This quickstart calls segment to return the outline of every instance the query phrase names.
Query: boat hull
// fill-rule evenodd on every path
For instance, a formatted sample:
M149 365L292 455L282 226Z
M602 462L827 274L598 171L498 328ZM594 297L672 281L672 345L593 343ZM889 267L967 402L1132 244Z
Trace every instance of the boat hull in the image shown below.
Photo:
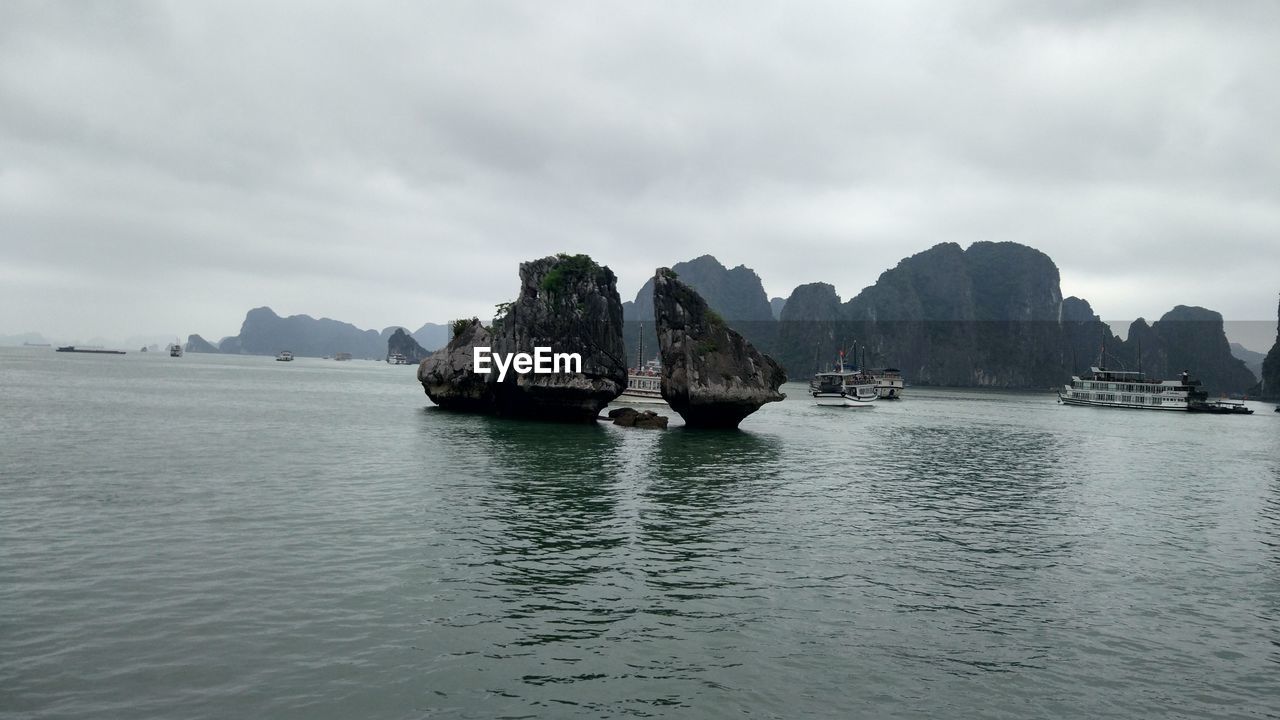
M656 405L667 405L667 402L659 395L636 394L629 392L624 392L613 401L613 404L633 404Z
M1187 408L1183 405L1174 405L1158 406L1130 403L1088 400L1066 397L1059 393L1059 402L1066 405L1094 407L1143 410L1173 412L1186 412Z
M896 400L901 399L903 390L902 386L878 386L876 388L878 397L883 400Z
M813 397L816 404L820 406L833 407L860 408L871 408L878 397L874 395L868 398L859 398L845 394L825 393L813 393Z

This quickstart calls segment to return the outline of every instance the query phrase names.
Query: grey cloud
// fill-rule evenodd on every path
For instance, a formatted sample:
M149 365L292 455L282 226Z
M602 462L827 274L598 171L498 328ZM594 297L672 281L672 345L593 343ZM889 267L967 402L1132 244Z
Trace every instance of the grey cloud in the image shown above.
M849 298L903 256L942 241L1015 240L1047 251L1063 269L1064 293L1085 295L1104 316L1159 315L1174 301L1212 306L1229 318L1264 318L1274 311L1280 148L1270 138L1280 119L1280 96L1272 89L1280 11L1273 3L1055 3L743 5L453 3L449 4L69 3L0 4L0 263L27 280L0 288L0 316L0 333L38 329L84 335L178 330L211 336L234 332L245 309L263 304L377 327L485 313L513 292L516 261L562 250L589 252L616 269L629 296L656 267L708 252L759 271L772 295L785 295L798 283L823 280ZM41 307L29 295L93 283L132 288L89 316L72 304ZM1210 281L1197 254L1236 271L1229 282ZM815 253L844 250L847 267L813 263ZM169 278L189 290L175 302L154 279Z

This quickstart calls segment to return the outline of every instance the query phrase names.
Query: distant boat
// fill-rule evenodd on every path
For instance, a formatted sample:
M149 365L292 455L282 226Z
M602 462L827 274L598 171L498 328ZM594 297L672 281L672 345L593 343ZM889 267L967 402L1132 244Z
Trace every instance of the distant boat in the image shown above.
M336 361L348 361L352 359L351 353L345 352L340 352L334 354L333 359Z
M878 397L882 399L891 400L902 399L904 383L900 370L893 368L869 369L866 373L874 379Z
M127 352L119 350L111 350L96 348L78 348L75 346L61 346L56 348L56 352L86 353L95 354L104 354L123 355Z
M630 369L628 373L628 384L626 389L613 402L620 404L632 403L643 404L667 404L661 393L661 365L655 360L650 360L639 367Z
M38 343L24 342L23 345L25 347L51 347L51 343Z
M1243 402L1237 401L1218 400L1210 402L1193 402L1188 405L1187 410L1194 413L1223 414L1253 414L1253 410L1245 406Z
M628 384L626 389L613 401L618 404L667 404L661 393L661 365L656 359L645 362L643 358L643 324L641 324L638 336L637 366L628 370Z
M139 352L148 352L148 348L145 346L144 346L140 348Z
M278 361L293 361L294 357L291 351L280 351L277 355L275 359Z
M180 343L176 342L167 347L170 357L183 357L183 349Z
M404 354L397 352L388 356L387 361L389 364L398 365L405 365L410 364L409 360Z
M879 398L875 378L856 369L845 369L844 364L844 354L843 349L840 353L837 370L832 372L822 372L815 374L810 384L810 393L817 405L856 408L873 407L872 403Z

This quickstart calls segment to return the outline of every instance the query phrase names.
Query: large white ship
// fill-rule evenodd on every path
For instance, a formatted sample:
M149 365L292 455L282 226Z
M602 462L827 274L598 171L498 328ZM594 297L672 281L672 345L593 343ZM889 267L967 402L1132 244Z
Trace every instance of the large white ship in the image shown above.
M1084 378L1073 376L1071 382L1059 392L1059 402L1070 405L1224 414L1251 414L1252 410L1239 403L1210 402L1199 381L1192 378L1184 371L1177 380L1161 380L1149 379L1140 371L1118 371L1092 366L1089 375Z

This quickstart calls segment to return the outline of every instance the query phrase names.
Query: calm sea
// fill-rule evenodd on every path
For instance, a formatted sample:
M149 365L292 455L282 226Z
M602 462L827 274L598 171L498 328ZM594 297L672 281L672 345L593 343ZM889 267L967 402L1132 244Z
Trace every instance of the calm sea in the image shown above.
M860 412L812 407L797 384L734 432L639 431L607 426L561 426L445 414L430 407L410 368L379 363L136 353L115 357L0 348L0 716L7 718L423 718L617 717L1280 718L1280 415L1261 403L1252 417L1218 417L1060 407L1052 395L910 388L907 400Z

